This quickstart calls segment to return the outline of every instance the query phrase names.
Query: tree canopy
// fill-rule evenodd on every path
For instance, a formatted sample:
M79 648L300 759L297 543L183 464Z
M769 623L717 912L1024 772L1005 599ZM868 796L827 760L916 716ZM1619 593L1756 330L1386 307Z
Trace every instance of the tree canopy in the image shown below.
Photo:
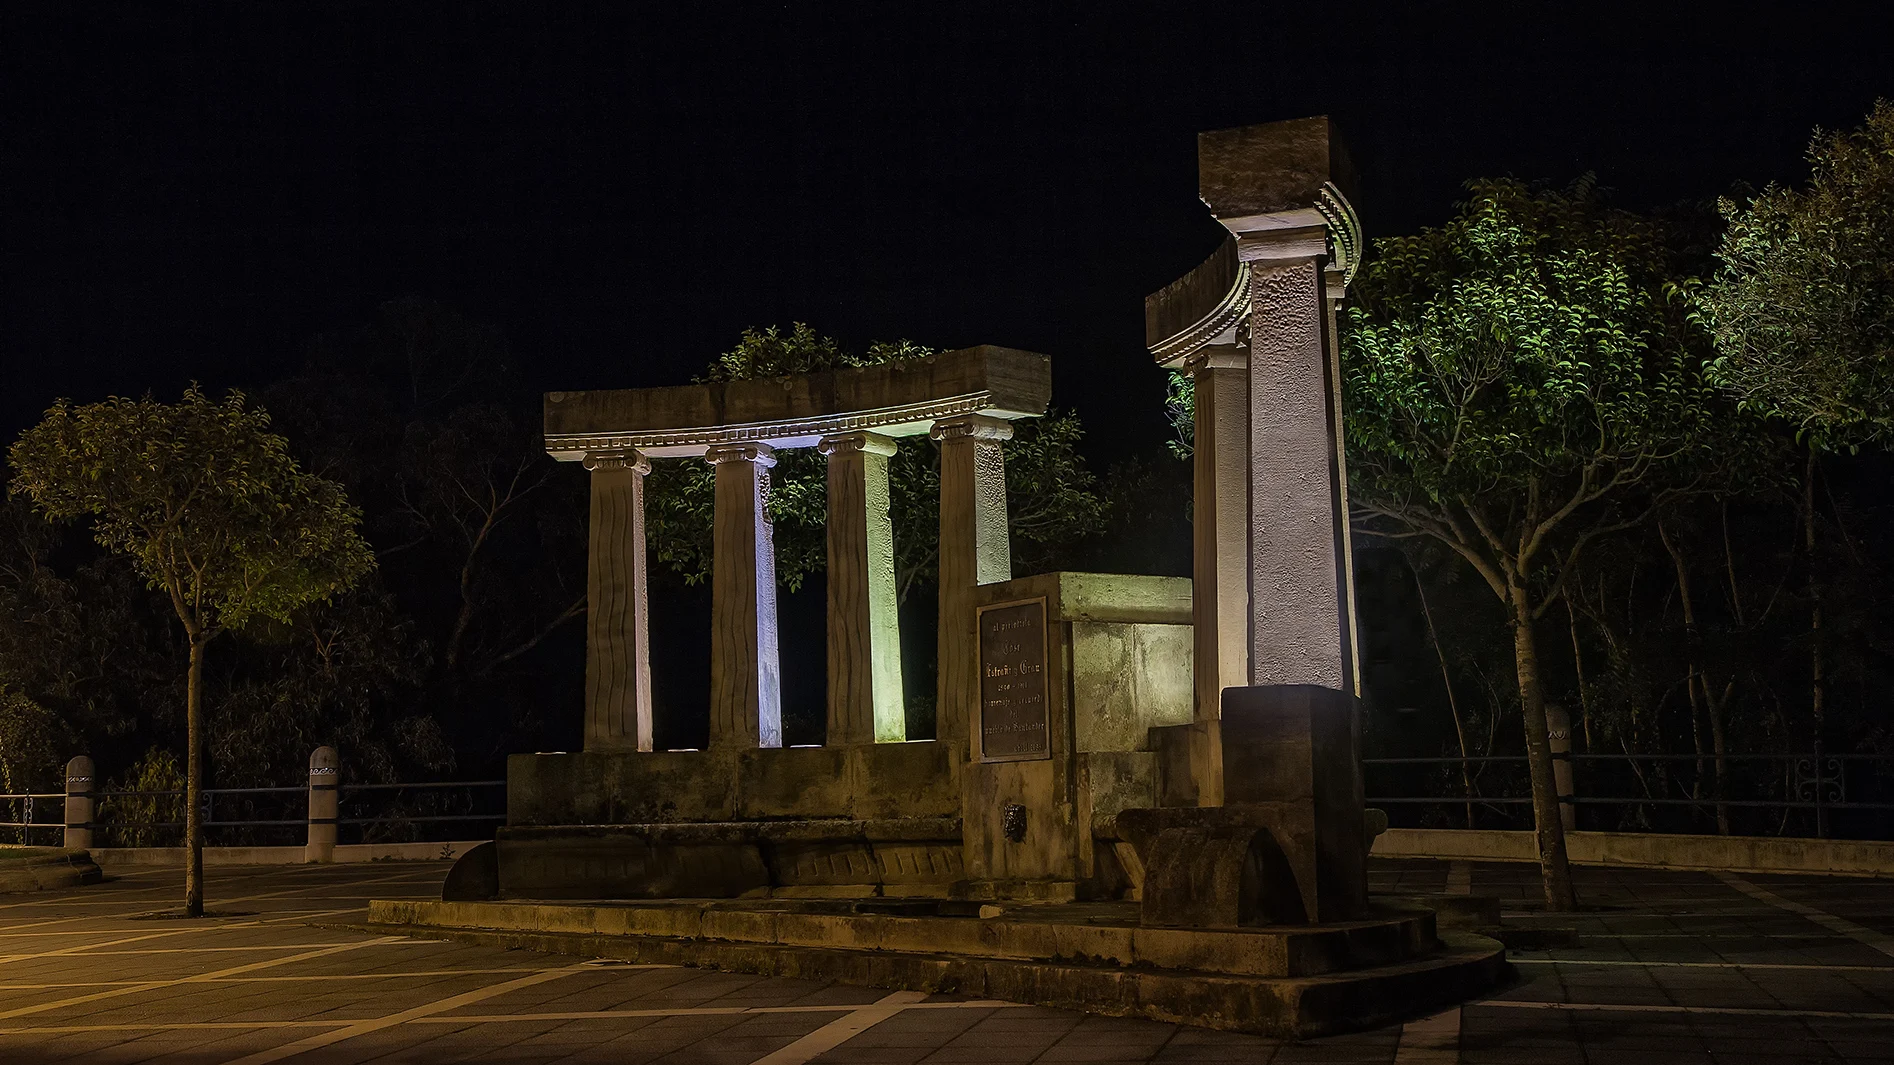
M1771 186L1744 205L1727 198L1719 203L1728 225L1718 255L1722 267L1700 296L1718 351L1713 373L1751 410L1786 421L1821 450L1894 440L1894 104L1882 99L1858 130L1815 134L1807 155L1813 173L1805 190Z

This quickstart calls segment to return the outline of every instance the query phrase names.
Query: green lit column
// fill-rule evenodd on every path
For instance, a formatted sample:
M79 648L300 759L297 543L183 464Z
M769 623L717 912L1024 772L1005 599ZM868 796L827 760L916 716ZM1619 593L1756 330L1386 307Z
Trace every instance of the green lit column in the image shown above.
M827 458L827 606L828 746L904 741L906 732L889 482L889 460L896 450L895 441L873 433L858 432L825 437L817 447Z

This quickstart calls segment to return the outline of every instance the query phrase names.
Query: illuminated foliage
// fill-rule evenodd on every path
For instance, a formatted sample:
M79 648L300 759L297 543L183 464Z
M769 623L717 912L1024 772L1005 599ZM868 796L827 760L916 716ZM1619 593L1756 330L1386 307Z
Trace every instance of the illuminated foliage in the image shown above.
M1713 329L1718 353L1712 373L1750 409L1789 422L1821 451L1894 440L1894 102L1878 101L1861 129L1835 134L1817 133L1807 153L1813 174L1806 190L1772 186L1742 207L1727 199L1719 203L1728 225L1718 256L1723 268L1700 292L1705 319Z
M1675 270L1662 229L1648 220L1605 208L1587 182L1563 192L1536 191L1514 181L1475 182L1457 217L1439 229L1381 242L1357 283L1343 338L1345 403L1352 503L1362 532L1392 538L1426 538L1442 544L1473 569L1508 609L1548 905L1569 909L1573 899L1552 775L1535 623L1558 598L1587 548L1683 496L1725 488L1751 466L1743 432L1705 374L1710 343L1674 295Z

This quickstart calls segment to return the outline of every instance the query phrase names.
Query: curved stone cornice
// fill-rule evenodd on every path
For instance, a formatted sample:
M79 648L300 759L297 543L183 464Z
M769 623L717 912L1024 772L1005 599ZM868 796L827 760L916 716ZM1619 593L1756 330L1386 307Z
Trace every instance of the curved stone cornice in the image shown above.
M586 454L631 449L653 458L697 457L716 445L763 444L775 448L815 447L823 438L859 432L898 437L927 434L937 421L976 415L1006 420L1041 416L1051 398L1049 360L1041 354L985 346L875 366L794 377L665 388L546 394L545 447L557 460L582 460Z

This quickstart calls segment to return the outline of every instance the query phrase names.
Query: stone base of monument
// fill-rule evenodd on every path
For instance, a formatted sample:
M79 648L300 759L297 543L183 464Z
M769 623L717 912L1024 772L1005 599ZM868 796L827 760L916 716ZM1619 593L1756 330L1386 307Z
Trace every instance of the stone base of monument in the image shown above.
M377 930L644 963L664 963L936 993L959 993L1052 1007L1296 1038L1376 1027L1482 994L1507 978L1502 944L1474 934L1436 931L1434 913L1423 909L1378 909L1363 919L1309 927L1256 927L1216 930L1142 927L1137 903L1007 904L1004 908L963 900L870 899L655 900L641 903L375 901L368 922Z

